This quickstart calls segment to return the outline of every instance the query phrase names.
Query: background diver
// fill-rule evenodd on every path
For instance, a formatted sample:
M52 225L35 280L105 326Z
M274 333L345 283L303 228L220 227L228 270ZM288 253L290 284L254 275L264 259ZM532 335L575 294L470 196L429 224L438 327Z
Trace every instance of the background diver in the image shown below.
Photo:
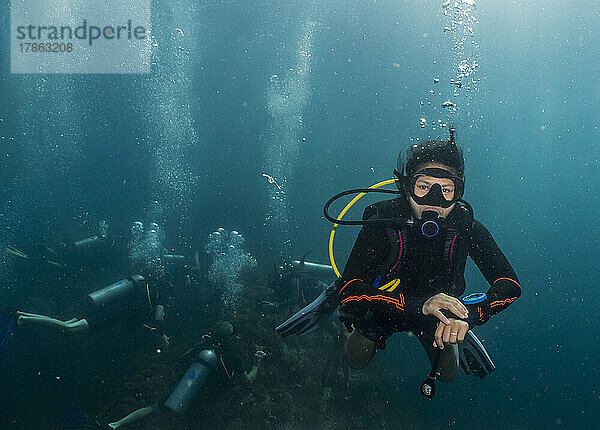
M203 335L199 343L184 353L179 359L177 364L182 374L181 378L172 391L150 406L140 408L135 410L118 420L107 424L100 423L77 408L71 406L63 408L61 420L61 426L67 428L74 428L119 429L150 418L165 414L175 417L180 417L185 415L193 405L201 400L213 401L223 392L223 387L239 375L243 375L242 380L253 383L264 358L267 354L261 350L255 351L255 362L250 371L244 371L244 364L239 352L239 337L235 335L233 325L228 321L219 321L209 333Z
M19 311L11 313L14 323L13 330L19 327L32 324L44 326L67 333L83 333L120 326L135 328L141 328L152 335L156 339L158 349L165 350L169 345L169 339L164 332L164 306L160 304L155 304L158 294L157 289L152 287L142 275L133 275L87 295L83 316L65 320L60 320L49 316Z
M44 244L37 244L32 246L30 250L25 251L7 244L6 251L7 255L17 257L37 263L49 265L61 269L81 267L102 261L107 262L111 257L116 257L124 251L120 238L113 236L107 234L107 228L105 223L101 223L100 231L96 234L82 239L70 242L61 242L54 246L48 246Z
M305 261L310 252L303 256L300 260L295 260L290 263L286 262L279 266L274 268L274 270L269 276L268 281L269 287L273 289L279 307L287 306L292 307L299 305L304 306L313 301L327 286L335 277L335 273L332 266ZM269 302L260 302L261 307L269 304Z
M452 128L450 141L433 140L414 145L407 151L406 161L400 154L395 172L399 197L370 205L364 212L362 221L333 220L327 213L328 206L337 196L331 199L326 208L326 217L340 224L363 225L341 277L316 300L276 328L281 335L300 334L313 330L339 303L339 317L344 324L342 345L343 355L350 368L359 369L367 365L378 349L384 349L386 339L396 332L407 331L415 334L426 352L432 367L428 381L422 385L422 393L429 398L436 392L433 380L452 381L460 364L466 372L482 377L496 368L471 329L488 321L491 316L505 309L521 295L521 288L516 274L487 229L474 218L470 205L462 199L464 188L464 163L462 151L455 143ZM458 299L465 291L464 269L468 255L473 260L490 286L486 293L477 293Z
M100 223L101 229L97 234L74 241L68 242L61 242L51 247L44 244L36 244L29 250L18 249L11 245L7 245L5 251L7 255L20 258L35 263L61 269L87 267L96 265L105 266L119 259L129 257L133 271L141 270L139 259L154 259L154 263L164 266L168 270L183 270L188 275L202 270L200 259L200 254L196 251L193 256L171 253L157 248L164 238L162 231L156 223L150 223L146 229L140 221L132 223L131 230L131 237L108 235L106 222Z

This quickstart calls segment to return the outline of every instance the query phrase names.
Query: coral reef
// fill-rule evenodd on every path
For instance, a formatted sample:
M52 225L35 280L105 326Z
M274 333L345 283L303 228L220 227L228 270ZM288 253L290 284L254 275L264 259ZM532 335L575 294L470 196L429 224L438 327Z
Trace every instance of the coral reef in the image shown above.
M327 387L322 385L321 374L330 351L339 345L337 338L339 329L336 318L325 328L305 336L282 338L275 334L274 327L289 316L286 310L275 307L266 312L257 305L262 300L275 301L273 291L268 288L264 276L255 270L247 270L240 273L237 280L244 286L235 312L231 313L224 306L222 316L233 323L237 337L237 352L244 361L246 370L251 369L257 349L267 353L254 381L250 383L243 375L234 375L230 382L219 386L220 393L204 393L183 418L163 416L152 418L130 429L189 429L212 428L230 430L268 428L286 429L399 428L413 428L405 417L398 425L398 414L406 414L398 400L394 398L390 370L382 358L378 355L367 368L361 371L351 371L347 386L341 371ZM158 358L148 355L140 370L116 391L114 400L104 407L102 416L112 418L163 398L176 383L179 377L176 364L177 358L185 349L198 342L198 330L173 334L175 348ZM215 321L207 321L202 324L207 330Z

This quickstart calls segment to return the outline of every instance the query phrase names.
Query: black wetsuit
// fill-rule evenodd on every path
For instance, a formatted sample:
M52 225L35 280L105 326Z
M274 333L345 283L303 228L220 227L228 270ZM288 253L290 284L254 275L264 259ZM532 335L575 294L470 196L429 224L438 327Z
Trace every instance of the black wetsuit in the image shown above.
M359 234L341 277L338 281L338 290L343 318L346 323L351 323L364 335L377 343L379 348L385 347L385 340L396 331L414 331L421 335L433 336L438 319L434 316L422 314L422 306L426 300L439 293L443 293L459 298L465 291L464 272L467 256L470 256L490 285L486 300L480 304L467 306L469 310L468 327L484 324L492 315L504 309L520 296L521 290L516 274L488 231L481 223L473 219L464 207L456 206L447 217L446 226L435 239L425 238L418 229L412 228L405 222L409 217L410 209L404 197L383 201L370 206L365 211L362 219L398 219L398 223L393 225L365 225Z

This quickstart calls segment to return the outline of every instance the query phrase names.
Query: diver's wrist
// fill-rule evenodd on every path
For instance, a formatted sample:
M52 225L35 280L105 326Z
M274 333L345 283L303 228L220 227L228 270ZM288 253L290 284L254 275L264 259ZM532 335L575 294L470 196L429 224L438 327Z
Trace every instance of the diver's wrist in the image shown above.
M408 297L404 296L405 306L404 304L404 309L407 314L420 315L425 315L424 307L425 303L428 299L427 297Z
M476 304L466 305L468 312L468 317L464 319L469 325L469 330L475 327L483 324L489 320L490 314L487 309L488 307L488 301L487 300Z

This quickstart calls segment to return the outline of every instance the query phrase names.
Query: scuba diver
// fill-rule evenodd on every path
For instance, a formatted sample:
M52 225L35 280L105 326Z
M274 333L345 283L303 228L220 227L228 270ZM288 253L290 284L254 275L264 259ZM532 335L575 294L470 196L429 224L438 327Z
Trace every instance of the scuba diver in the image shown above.
M103 233L69 243L62 242L57 251L58 255L63 255L66 261L72 260L83 259L96 258L99 256L108 256L113 249L114 249L117 238L108 236L107 234Z
M341 277L310 305L298 312L276 329L280 335L302 334L313 330L340 304L339 317L343 324L343 355L350 368L361 369L367 365L378 349L385 349L387 339L396 332L411 332L416 335L428 356L432 369L420 392L429 399L434 396L436 378L448 383L453 380L459 366L466 372L483 378L496 368L472 329L487 322L491 316L505 309L521 295L521 286L513 269L487 229L474 218L471 206L462 199L464 190L464 162L462 150L455 144L453 127L448 141L432 140L414 145L408 149L406 158L399 154L394 181L398 190L373 190L378 184L369 189L351 190L336 195L325 204L325 216L337 225L363 225ZM376 203L366 208L361 221L349 221L331 218L328 213L329 205L339 197L358 192L382 192L398 194L397 198ZM486 292L476 293L458 299L465 291L464 269L469 255L491 287ZM359 198L362 194L342 211L342 215Z
M36 244L24 251L8 244L5 251L8 255L45 266L55 267L64 270L100 266L109 266L120 263L124 258L129 258L133 271L145 270L150 263L155 266L159 265L172 272L181 272L188 276L201 270L198 251L192 256L162 252L161 246L164 239L164 234L157 223L149 223L145 230L143 223L138 221L133 223L130 229L131 237L124 235L108 235L106 223L101 223L101 230L96 234L73 242L61 242L51 247L44 244Z
M171 291L175 289L175 285L182 285L189 286L193 284L198 284L200 278L204 275L207 270L206 264L203 265L200 260L200 254L196 250L194 255L190 257L182 254L161 254L157 263L164 268L164 276L169 279L172 285Z
M82 427L82 423L90 428L105 429L117 429L128 426L148 418L166 414L176 417L184 416L191 406L198 403L203 398L214 401L216 396L223 392L222 388L238 375L243 374L243 380L253 383L266 353L260 350L255 352L255 363L249 372L244 371L244 364L239 354L239 337L235 335L233 325L228 321L219 321L209 333L202 336L200 342L181 356L178 361L178 366L182 377L170 393L150 406L140 408L130 413L117 421L106 424L101 424L76 408L70 407L62 410L61 425L67 428Z
M87 266L99 265L103 266L108 265L111 259L120 257L124 252L124 244L120 237L108 234L108 225L105 221L101 221L98 225L98 230L94 235L70 242L61 242L56 245L51 247L41 243L36 244L26 251L7 245L6 250L6 254L46 266L51 266L62 269L76 269Z
M61 320L44 315L37 314L20 311L12 312L11 315L14 320L13 329L31 324L46 326L53 329L69 333L83 333L96 331L121 325L126 327L137 328L141 327L156 339L159 350L166 350L169 346L169 339L164 332L164 305L151 303L157 298L157 291L152 292L151 284L141 275L134 275L105 287L86 296L86 309L81 317L67 320Z
M310 252L303 256L300 260L295 260L290 263L286 262L278 267L276 266L273 272L269 277L269 287L273 289L277 298L277 305L282 307L286 306L291 307L298 305L305 306L316 298L328 285L325 281L329 282L335 278L335 273L332 266L305 261ZM263 301L258 305L262 307L273 303Z

